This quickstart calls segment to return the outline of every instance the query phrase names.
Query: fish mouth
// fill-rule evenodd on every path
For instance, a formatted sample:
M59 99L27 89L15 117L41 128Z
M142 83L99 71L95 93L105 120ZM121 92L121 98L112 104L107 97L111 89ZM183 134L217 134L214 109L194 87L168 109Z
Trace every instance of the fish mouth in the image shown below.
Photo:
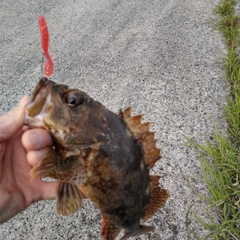
M30 127L44 127L44 121L43 123L44 118L48 115L50 109L51 103L51 88L55 83L51 81L47 78L43 77L39 82L34 90L34 91L30 100L30 101L26 107L26 113L25 120L24 124Z

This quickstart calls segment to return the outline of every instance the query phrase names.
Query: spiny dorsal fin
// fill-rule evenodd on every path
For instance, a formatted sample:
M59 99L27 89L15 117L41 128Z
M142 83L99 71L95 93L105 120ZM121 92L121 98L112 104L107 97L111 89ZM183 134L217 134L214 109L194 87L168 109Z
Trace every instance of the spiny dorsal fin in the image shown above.
M147 123L143 123L131 128L131 130L137 139L141 138L143 136L150 131L149 130L151 123L149 122L145 122Z
M126 122L129 127L134 127L140 124L141 124L141 120L143 116L144 115L138 115L134 116L130 116L130 117L126 119Z
M148 141L150 142L143 141L142 145L144 152L147 152L153 150L151 149L156 149L156 141L158 140L154 139L153 141Z
M154 140L154 134L156 133L152 132L150 132L146 133L144 136L143 134L142 141L146 142L150 142Z
M131 114L131 109L132 107L131 106L129 107L122 112L123 116L123 119L127 119L130 118Z
M146 165L150 168L154 166L156 161L161 158L160 157L160 149L156 148L156 141L154 137L154 133L149 130L151 124L150 122L142 123L141 122L143 115L141 115L131 116L131 106L123 111L120 112L120 116L124 121L131 132L138 141L141 144L144 155L144 161Z
M170 194L169 190L163 189L162 190L159 186L158 187L159 183L160 176L152 175L154 176L150 176L150 185L149 183L151 198L149 204L148 204L144 214L142 217L143 220L147 220L151 218L158 210L164 206Z
M149 165L151 167L152 167L156 164L154 163L161 158L160 154L161 150L157 148L156 148L154 149L153 149L149 151L144 154L144 158L148 166Z

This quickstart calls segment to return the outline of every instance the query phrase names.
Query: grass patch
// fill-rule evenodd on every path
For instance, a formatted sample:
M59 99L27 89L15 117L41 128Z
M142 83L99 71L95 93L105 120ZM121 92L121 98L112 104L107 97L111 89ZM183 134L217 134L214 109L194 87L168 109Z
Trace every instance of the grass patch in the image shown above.
M240 43L240 17L236 15L234 9L236 4L236 0L223 0L215 7L215 13L219 15L218 28L222 33L227 47L228 53L224 62L224 66L229 83L230 94L227 98L227 105L225 108L225 116L228 123L228 128L223 133L214 124L215 130L215 134L211 141L207 141L204 145L199 144L188 138L189 145L194 147L200 152L200 160L203 176L212 197L207 198L198 194L201 199L208 202L210 210L213 208L218 210L219 222L216 222L209 214L209 221L205 222L198 214L193 211L191 206L185 219L187 223L190 211L202 226L210 232L204 239L229 240L236 240L240 239L240 59L239 55ZM194 238L201 239L192 232ZM188 182L190 186L192 185Z

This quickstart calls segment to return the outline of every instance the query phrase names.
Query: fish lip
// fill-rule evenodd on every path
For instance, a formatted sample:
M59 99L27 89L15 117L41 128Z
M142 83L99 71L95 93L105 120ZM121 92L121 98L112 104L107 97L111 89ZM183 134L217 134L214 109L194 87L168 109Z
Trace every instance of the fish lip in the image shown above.
M39 81L36 87L35 88L30 100L30 103L34 102L37 96L40 92L42 88L44 88L49 91L50 91L51 86L56 84L56 83L52 81L45 77L42 77Z
M50 102L51 100L51 87L56 84L56 83L52 81L45 77L44 77L42 78L41 78L34 90L30 100L26 107L26 114L24 122L24 125L31 127L44 127L43 122L43 120L46 115L47 114L44 114L45 109Z

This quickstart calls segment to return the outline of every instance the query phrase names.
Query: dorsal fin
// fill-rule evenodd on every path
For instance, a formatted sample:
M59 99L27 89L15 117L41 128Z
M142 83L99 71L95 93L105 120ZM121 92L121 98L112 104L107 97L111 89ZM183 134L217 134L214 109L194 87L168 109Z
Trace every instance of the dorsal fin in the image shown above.
M142 115L129 116L131 117L127 118L127 122L128 126L135 126L140 124L141 122L142 116L144 115L140 114Z
M164 206L170 194L169 190L163 189L162 190L159 186L158 187L159 183L160 176L152 175L150 177L150 185L149 183L151 198L149 204L148 204L144 214L142 217L143 220L147 220L151 218L158 210Z
M123 115L123 119L127 119L130 118L131 114L131 106L129 107L120 113L124 114Z
M139 115L131 116L131 106L123 111L120 111L120 116L124 121L131 132L141 145L144 155L144 161L146 165L150 168L152 168L157 160L160 159L160 149L156 148L156 141L154 137L154 133L149 130L151 124L150 122L142 123L141 122L143 115Z

